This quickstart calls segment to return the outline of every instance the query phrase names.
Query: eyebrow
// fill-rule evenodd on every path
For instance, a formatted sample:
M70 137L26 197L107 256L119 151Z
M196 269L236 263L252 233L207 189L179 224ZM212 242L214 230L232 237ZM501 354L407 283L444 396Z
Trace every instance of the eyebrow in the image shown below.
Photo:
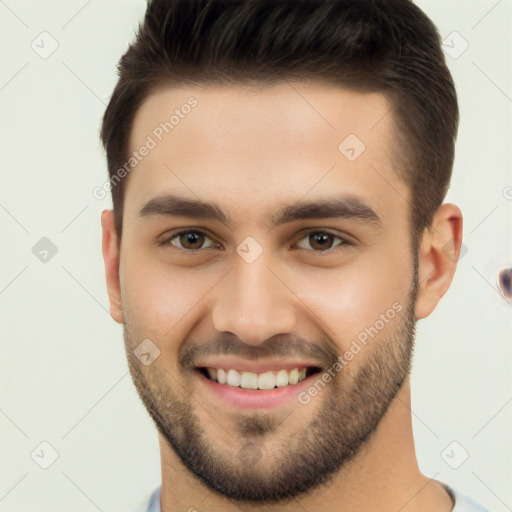
M330 198L320 199L310 202L300 202L284 207L272 216L272 225L277 226L298 220L328 218L342 218L362 221L374 227L382 227L382 220L374 210L361 199L353 195L347 195L336 199ZM178 216L217 221L227 226L231 224L230 216L226 213L215 203L172 195L166 195L153 198L146 203L139 211L139 217L164 216Z

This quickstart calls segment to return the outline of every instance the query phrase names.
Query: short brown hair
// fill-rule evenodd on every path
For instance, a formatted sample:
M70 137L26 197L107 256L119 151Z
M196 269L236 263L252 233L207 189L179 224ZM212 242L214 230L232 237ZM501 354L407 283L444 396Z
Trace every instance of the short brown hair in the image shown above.
M410 0L151 0L135 41L121 58L118 67L119 79L104 115L100 136L106 151L110 180L128 159L129 141L135 113L147 96L158 87L215 84L226 85L251 84L263 87L289 80L324 82L355 90L383 93L390 101L397 130L394 152L398 160L397 172L410 188L412 200L410 210L412 248L416 249L423 230L431 224L433 215L445 197L450 182L459 117L459 113L454 83L445 62L438 31L428 17ZM124 193L128 176L111 188L117 234L121 238Z

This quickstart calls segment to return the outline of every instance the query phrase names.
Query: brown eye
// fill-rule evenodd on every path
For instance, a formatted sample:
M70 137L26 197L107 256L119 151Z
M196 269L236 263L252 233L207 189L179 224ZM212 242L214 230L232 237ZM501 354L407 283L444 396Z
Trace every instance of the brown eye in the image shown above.
M313 231L306 235L303 239L307 241L311 248L316 252L325 251L330 249L334 247L335 248L341 245L351 245L348 241L339 236L330 233L325 231ZM337 239L341 242L335 245L334 244L334 240ZM308 247L304 247L299 244L297 246L303 249L308 249Z
M205 248L203 245L205 242L205 240L211 240L209 237L200 231L195 231L189 230L176 233L162 242L161 245L171 245L180 249L193 251L194 250ZM212 241L211 247L215 247L216 244Z
M179 241L183 248L188 249L196 249L200 248L204 241L204 237L201 233L193 232L183 234L179 235Z

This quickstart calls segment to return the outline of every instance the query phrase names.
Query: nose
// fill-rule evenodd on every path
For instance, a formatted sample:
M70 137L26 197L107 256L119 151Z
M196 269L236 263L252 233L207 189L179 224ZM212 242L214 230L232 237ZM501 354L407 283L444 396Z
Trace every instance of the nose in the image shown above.
M217 290L217 296L213 307L212 316L213 325L218 332L228 332L236 336L242 341L250 345L257 345L261 344L273 336L292 332L296 326L296 311L293 303L298 300L295 295L280 278L275 266L263 254L255 261L248 263L241 258L237 258L232 271L228 273L222 287Z

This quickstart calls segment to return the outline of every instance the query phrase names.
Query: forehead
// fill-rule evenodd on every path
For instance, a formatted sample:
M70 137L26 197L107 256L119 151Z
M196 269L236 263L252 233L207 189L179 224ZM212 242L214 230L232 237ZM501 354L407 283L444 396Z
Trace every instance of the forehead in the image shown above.
M161 89L149 95L136 113L130 139L129 154L136 153L125 194L125 209L134 211L152 198L168 193L226 203L227 211L232 206L248 213L267 215L268 211L304 198L331 197L345 193L362 197L384 218L390 215L389 208L401 208L401 215L405 213L409 191L397 175L393 156L396 149L394 122L387 99L381 93L362 93L325 85L285 83L266 88L234 86L217 86Z

